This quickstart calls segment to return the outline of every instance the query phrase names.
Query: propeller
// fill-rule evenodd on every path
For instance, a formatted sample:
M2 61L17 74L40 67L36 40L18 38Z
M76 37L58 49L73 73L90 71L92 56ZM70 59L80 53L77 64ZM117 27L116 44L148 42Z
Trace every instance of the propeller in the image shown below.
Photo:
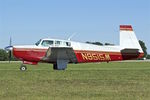
M12 53L10 49L9 51L9 63L10 63L12 55ZM10 36L9 46L12 46L12 41Z
M12 56L12 51L13 47L12 44L12 40L10 36L9 46L5 47L5 50L8 52L9 62L10 63Z

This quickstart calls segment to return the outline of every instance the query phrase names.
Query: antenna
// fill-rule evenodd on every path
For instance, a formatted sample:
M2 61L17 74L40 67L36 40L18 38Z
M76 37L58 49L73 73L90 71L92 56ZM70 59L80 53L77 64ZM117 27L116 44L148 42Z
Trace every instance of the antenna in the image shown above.
M76 36L76 33L74 33L67 39L70 40L74 37L75 34Z

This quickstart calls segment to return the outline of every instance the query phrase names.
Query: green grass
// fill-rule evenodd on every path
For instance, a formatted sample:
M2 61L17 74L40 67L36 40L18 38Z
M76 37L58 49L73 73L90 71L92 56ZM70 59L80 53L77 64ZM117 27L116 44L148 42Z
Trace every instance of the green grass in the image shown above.
M67 70L63 71L55 71L52 69L52 65L48 64L40 64L36 66L28 65L28 70L25 72L21 72L19 69L20 63L10 63L12 64L4 63L0 63L0 100L150 100L150 62L137 62L133 63L133 62L128 63L122 62L123 63L115 62L113 63L100 63L92 64L94 63L88 64L69 64Z

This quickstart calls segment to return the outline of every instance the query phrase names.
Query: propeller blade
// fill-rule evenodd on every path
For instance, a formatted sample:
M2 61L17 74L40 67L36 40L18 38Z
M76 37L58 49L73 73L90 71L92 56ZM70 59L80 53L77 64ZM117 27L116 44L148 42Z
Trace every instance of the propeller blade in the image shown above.
M12 55L11 51L7 52L9 53L9 63L10 63Z
M10 36L9 46L12 46L12 40Z
M12 55L12 51L11 53L12 50L9 50L9 63L10 63ZM9 46L12 46L12 40L10 36Z
M12 56L12 51L13 47L12 44L12 40L10 36L9 46L5 47L5 49L8 53L9 63L10 63Z
M4 48L8 54L9 62L9 64L12 58L12 49L13 51L12 40L10 36L9 46L8 46Z

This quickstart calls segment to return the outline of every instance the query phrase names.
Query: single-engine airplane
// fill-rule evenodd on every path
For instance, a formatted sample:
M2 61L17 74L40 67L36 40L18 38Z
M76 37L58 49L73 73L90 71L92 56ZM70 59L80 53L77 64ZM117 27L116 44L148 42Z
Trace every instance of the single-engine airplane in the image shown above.
M68 40L54 39L47 38L43 39L41 39L34 45L29 45L13 46L9 46L5 48L6 50L11 51L12 51L13 55L20 60L24 62L23 63L20 68L20 70L25 70L28 68L23 64L31 64L35 65L39 63L38 62L48 63L52 63L53 65L53 69L56 70L64 70L67 68L67 64L70 63L80 63L99 62L106 62L115 61L128 60L135 59L143 57L144 54L142 49L136 37L131 25L120 25L120 45L118 46L100 46L91 44L76 42Z

